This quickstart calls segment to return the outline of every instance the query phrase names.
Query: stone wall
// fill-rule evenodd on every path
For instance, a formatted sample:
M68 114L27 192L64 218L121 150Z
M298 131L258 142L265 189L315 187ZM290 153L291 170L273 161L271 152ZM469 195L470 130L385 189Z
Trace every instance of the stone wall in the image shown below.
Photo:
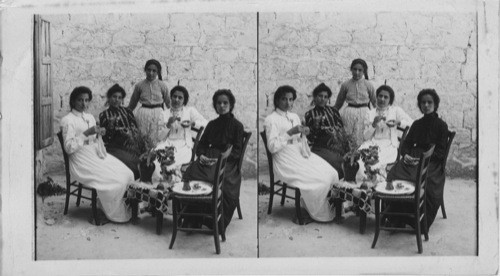
M273 94L278 86L286 84L294 86L299 93L293 110L301 116L310 108L312 89L323 81L334 91L331 102L333 106L342 82L352 77L349 69L352 59L361 58L367 61L369 78L375 88L386 82L395 90L396 96L394 104L402 107L415 119L421 116L416 103L416 96L422 88L435 88L442 99L438 113L447 122L450 129L457 132L449 157L447 167L448 175L456 177L475 177L477 161L477 63L476 18L475 13L419 13L381 12L379 13L260 13L259 18L259 116L260 131L264 119L273 109ZM268 168L265 155L262 151L259 156L260 172L266 172Z
M190 93L189 105L194 106L209 120L216 118L216 114L212 107L211 98L216 89L226 88L231 89L236 98L235 115L244 125L246 130L253 132L245 157L243 173L245 177L256 176L257 160L256 124L257 116L257 51L257 23L256 14L214 14L191 13L189 14L140 14L44 15L45 19L51 22L52 72L54 114L54 133L58 132L60 119L69 112L69 96L74 87L84 85L90 87L94 95L89 111L97 118L99 113L105 109L106 93L107 89L117 82L128 92L124 103L128 104L134 85L145 78L143 68L146 61L152 58L161 61L163 79L170 89L179 83L187 88ZM37 153L37 179L43 174L63 170L62 153L57 139L53 145Z

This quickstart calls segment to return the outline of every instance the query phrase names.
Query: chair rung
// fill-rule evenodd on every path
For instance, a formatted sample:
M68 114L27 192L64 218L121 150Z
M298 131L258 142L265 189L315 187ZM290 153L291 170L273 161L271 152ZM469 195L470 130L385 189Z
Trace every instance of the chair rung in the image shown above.
M278 195L283 196L287 198L295 200L295 197L287 195L283 195L282 193L275 193L275 195Z
M415 231L415 229L409 228L404 228L390 227L380 226L379 228L380 230L395 231L406 232L410 232L414 233Z
M396 216L402 216L411 217L415 217L415 215L410 213L406 213L390 212L380 212L381 215Z

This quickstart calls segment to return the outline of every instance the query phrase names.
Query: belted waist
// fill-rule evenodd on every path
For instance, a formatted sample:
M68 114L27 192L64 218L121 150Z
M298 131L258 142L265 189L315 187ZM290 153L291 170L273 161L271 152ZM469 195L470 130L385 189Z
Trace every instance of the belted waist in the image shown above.
M153 109L154 108L163 108L163 104L142 104L142 107L147 108Z
M370 108L369 103L365 103L359 104L348 103L348 107L359 108L363 107L367 107Z

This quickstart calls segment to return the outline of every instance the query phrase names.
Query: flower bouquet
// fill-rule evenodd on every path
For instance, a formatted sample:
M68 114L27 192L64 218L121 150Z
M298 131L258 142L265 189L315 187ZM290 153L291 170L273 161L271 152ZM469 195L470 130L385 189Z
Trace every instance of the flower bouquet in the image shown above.
M366 178L365 180L370 180L374 185L377 181L378 175L385 177L380 173L384 170L381 170L379 160L379 148L376 144L363 149L359 150L361 157L362 161L364 162ZM368 186L365 181L364 181L362 189L365 185L367 190Z
M347 133L344 128L333 127L326 130L331 136L327 144L330 150L337 152L343 156L344 163L343 161L344 180L350 182L356 182L356 174L359 169L359 165L357 161L360 159L361 155L359 151L357 150L358 146L355 137L352 135Z

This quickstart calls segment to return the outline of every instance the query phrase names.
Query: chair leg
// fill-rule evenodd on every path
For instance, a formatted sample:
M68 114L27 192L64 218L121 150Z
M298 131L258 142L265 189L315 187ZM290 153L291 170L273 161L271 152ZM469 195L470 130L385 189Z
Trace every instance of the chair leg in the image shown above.
M223 206L221 204L221 226L220 224L221 228L220 231L223 243L226 239L225 232L226 228L225 230L224 212Z
M337 224L341 223L342 219L342 203L343 203L342 199L338 198L335 198L334 200L335 216L334 220Z
M440 208L441 206L442 215L444 219L447 219L447 217L445 209L444 198L443 199L441 203L441 204Z
M427 218L427 214L425 214L423 218L423 228L422 230L424 234L425 240L426 241L430 240L429 239L428 230Z
M420 221L420 212L417 211L415 215L416 235L418 251L419 254L422 254L423 250L422 247L422 243L421 234L422 236ZM424 215L424 219L426 219L425 217Z
M271 214L272 210L273 201L274 193L274 183L271 183L270 186L270 194L269 199L268 214Z
M172 249L174 243L176 238L178 223L179 225L178 212L178 203L176 198L173 198L172 202L173 212L173 228L171 240L169 247L169 249Z
M213 223L214 233L213 231L215 246L216 250L216 254L220 254L220 248L219 231L219 225L216 214L217 213L215 210L214 215Z
M81 196L82 190L82 184L80 183L79 182L78 187L77 199L76 206L79 207L80 205Z
M303 219L301 215L300 201L301 195L300 191L297 187L295 190L295 205L296 213L299 225L303 225L304 224Z
M96 225L100 225L100 223L97 212L97 193L95 189L92 189L92 198L91 202L92 206L92 211L94 218L95 223ZM80 198L79 196L78 199Z
M375 228L375 232L374 237L371 248L375 248L375 246L377 242L380 230L380 200L381 199L377 198L375 200L375 223L376 221Z
M134 225L138 224L138 209L139 201L135 198L131 198L130 204L131 204L132 213L132 217L131 221Z
M64 215L66 215L68 212L69 201L70 197L71 189L71 185L67 185L66 190L66 195L64 211Z
M285 201L286 196L287 186L286 184L283 184L282 195L280 204L282 205L280 206L283 206Z
M240 204L239 198L238 200L237 205L237 210L239 219L242 220L243 218L241 209Z
M157 235L161 235L162 231L163 221L163 213L159 210L155 208L154 211L156 218L156 231Z
M364 234L366 229L366 224L367 216L366 212L360 209L359 211L360 215L360 219L359 230L360 234Z

